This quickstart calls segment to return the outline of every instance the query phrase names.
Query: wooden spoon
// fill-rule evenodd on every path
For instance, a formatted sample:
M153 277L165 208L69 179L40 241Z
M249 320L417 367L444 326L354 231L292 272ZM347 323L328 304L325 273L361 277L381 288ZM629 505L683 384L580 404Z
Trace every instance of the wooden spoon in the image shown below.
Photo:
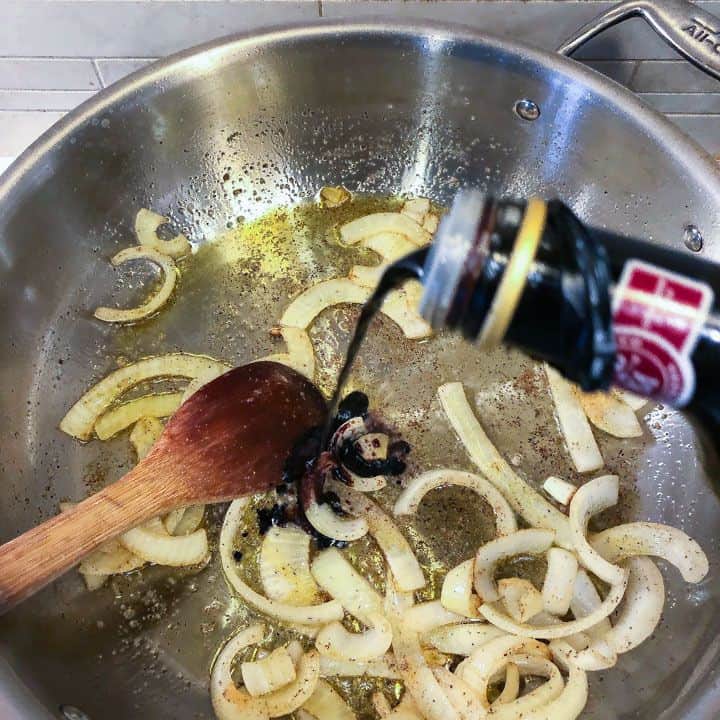
M36 592L72 567L99 545L150 518L190 504L219 502L268 489L280 483L284 464L296 441L305 431L324 422L326 403L317 389L310 381L286 366L271 362L257 362L231 370L198 390L175 413L149 454L121 479L67 511L28 531L0 547L0 614Z

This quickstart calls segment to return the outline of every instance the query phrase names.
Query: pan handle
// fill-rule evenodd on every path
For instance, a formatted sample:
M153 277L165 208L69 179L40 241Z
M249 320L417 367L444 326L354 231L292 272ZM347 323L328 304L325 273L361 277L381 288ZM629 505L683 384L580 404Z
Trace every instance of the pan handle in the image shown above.
M559 53L569 56L587 41L601 32L631 17L641 17L672 47L696 66L710 75L720 79L720 19L687 0L627 0L594 18L582 27L558 49Z

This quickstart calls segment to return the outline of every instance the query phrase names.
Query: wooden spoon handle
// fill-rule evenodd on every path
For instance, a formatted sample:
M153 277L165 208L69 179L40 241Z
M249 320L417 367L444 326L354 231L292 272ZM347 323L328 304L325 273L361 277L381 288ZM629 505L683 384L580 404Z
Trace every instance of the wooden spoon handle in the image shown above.
M68 570L99 545L157 514L167 502L148 481L145 472L132 470L123 478L69 510L58 515L8 542L0 547L0 615L33 594Z

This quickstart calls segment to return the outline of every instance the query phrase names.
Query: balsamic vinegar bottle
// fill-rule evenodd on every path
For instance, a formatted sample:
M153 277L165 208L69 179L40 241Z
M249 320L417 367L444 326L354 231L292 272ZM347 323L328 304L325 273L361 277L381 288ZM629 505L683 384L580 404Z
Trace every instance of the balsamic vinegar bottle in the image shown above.
M454 328L486 348L505 341L552 365L587 391L617 386L677 407L685 407L720 429L720 266L686 253L583 225L563 202L496 200L471 189L459 193L449 213L442 221L430 252L415 257L424 288L420 311L434 328Z

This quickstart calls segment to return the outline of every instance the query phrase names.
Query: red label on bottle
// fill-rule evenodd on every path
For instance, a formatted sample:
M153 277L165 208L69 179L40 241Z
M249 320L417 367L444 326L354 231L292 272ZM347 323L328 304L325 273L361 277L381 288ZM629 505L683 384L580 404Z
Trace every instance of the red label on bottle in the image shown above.
M626 264L613 296L613 329L617 350L617 359L614 374L616 384L640 395L657 399L681 407L691 399L695 388L695 373L690 359L700 331L707 319L713 302L713 292L707 285L634 259Z

